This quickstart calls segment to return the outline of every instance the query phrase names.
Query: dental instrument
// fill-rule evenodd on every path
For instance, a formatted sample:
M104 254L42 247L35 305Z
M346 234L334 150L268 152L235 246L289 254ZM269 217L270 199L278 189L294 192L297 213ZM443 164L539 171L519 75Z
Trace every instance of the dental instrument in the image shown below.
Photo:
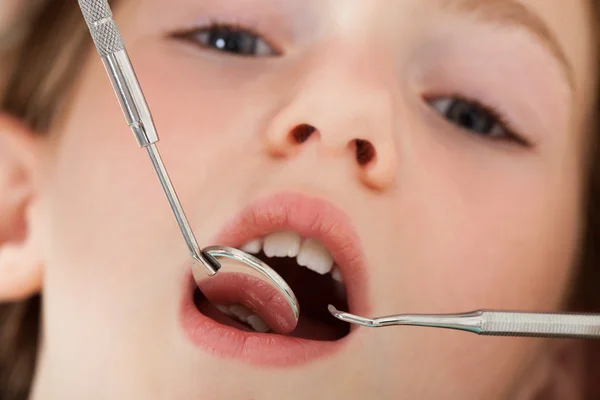
M368 318L337 310L334 306L329 305L328 310L335 317L346 322L374 328L390 326L405 325L459 330L489 336L506 336L529 337L592 339L600 339L600 315L568 313L505 312L483 310L459 314L404 314L392 315L375 318Z
M223 246L214 246L201 250L197 242L155 143L160 141L148 106L131 63L120 33L114 20L107 0L77 0L97 50L102 60L127 122L134 134L140 147L145 147L194 262L192 272L199 287L205 282L201 272L210 278L221 271L219 275L232 274L244 275L244 279L258 279L275 289L278 297L273 302L288 308L282 313L295 320L294 327L299 317L299 304L293 292L284 280L271 268L260 260L239 250ZM197 267L196 263L200 263L201 269Z

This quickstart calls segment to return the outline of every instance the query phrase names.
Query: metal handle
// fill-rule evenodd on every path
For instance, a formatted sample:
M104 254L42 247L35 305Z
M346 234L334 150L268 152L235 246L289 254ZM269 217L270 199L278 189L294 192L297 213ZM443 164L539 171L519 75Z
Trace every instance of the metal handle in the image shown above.
M79 4L98 52L102 59L114 90L127 122L134 134L139 145L146 148L153 165L191 255L194 260L202 264L209 275L214 275L220 267L219 262L209 255L202 252L199 247L155 144L159 140L150 111L128 56L119 31L112 17L112 12L107 0L79 0Z
M97 50L103 62L120 105L126 119L135 136L139 146L144 147L159 140L150 111L127 53L121 35L115 22L112 17L112 12L106 0L79 0L79 4Z
M562 314L544 313L521 313L484 311L481 315L482 320L481 331L481 335L508 336L522 336L537 337L560 338L600 338L600 315L575 314L561 313Z
M140 147L144 147L157 142L159 138L148 106L142 91L140 87L126 50L121 50L118 52L101 57L120 105L128 124L133 132Z

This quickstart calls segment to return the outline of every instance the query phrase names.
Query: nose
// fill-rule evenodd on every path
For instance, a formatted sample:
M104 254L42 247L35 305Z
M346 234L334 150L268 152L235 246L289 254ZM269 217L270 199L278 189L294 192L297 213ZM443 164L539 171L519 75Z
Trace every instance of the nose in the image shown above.
M363 184L375 190L385 190L395 182L397 171L397 152L394 137L394 102L393 85L383 72L373 60L367 60L362 57L349 58L339 54L331 54L308 61L302 74L297 71L292 75L296 83L295 88L288 93L286 105L276 112L267 129L267 141L269 150L273 156L291 158L301 153L303 149L311 145L318 146L320 153L332 157L347 157L352 159L357 179Z

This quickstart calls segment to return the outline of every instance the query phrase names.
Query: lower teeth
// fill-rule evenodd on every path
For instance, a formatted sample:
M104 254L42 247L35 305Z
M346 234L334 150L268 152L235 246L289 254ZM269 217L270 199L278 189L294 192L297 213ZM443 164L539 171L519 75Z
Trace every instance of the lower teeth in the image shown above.
M262 333L266 333L270 332L270 328L266 323L259 315L255 314L250 310L243 306L238 304L225 306L223 305L216 305L217 309L228 316L251 327L254 331Z

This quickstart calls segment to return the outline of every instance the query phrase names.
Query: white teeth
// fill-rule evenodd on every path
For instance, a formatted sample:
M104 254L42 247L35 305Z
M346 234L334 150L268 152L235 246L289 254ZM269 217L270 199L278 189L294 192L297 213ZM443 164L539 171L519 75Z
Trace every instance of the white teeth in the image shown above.
M260 239L256 239L247 243L240 247L240 251L241 250L247 253L253 254L257 254L261 251L262 247L262 240Z
M237 304L227 306L221 305L215 305L218 310L227 315L251 326L256 332L265 333L270 332L270 327L266 323L261 317L257 315L252 313L252 311L241 305Z
M300 251L301 237L297 233L289 231L280 231L267 235L264 240L263 251L267 257L296 257Z
M338 282L342 283L344 282L343 279L341 271L337 265L335 266L334 266L331 272L332 278L333 279Z
M266 256L270 258L277 257L295 257L298 264L322 275L324 275L331 272L334 280L343 283L343 278L339 267L335 266L332 258L328 250L317 240L312 238L304 239L298 234L292 231L279 231L270 234L262 239L256 239L249 242L240 247L241 250L251 254L258 254L262 250Z
M327 249L317 240L309 238L303 241L297 257L297 263L322 275L324 275L330 272L333 266L333 260Z
M247 322L248 317L252 315L251 311L245 307L238 304L234 304L229 307L230 313L241 321Z
M220 305L216 304L218 305L215 305L218 310L227 315L230 315L229 307L228 306Z
M269 327L263 319L259 316L255 314L251 314L247 319L247 323L256 331L261 333L265 333L269 332L270 328Z

